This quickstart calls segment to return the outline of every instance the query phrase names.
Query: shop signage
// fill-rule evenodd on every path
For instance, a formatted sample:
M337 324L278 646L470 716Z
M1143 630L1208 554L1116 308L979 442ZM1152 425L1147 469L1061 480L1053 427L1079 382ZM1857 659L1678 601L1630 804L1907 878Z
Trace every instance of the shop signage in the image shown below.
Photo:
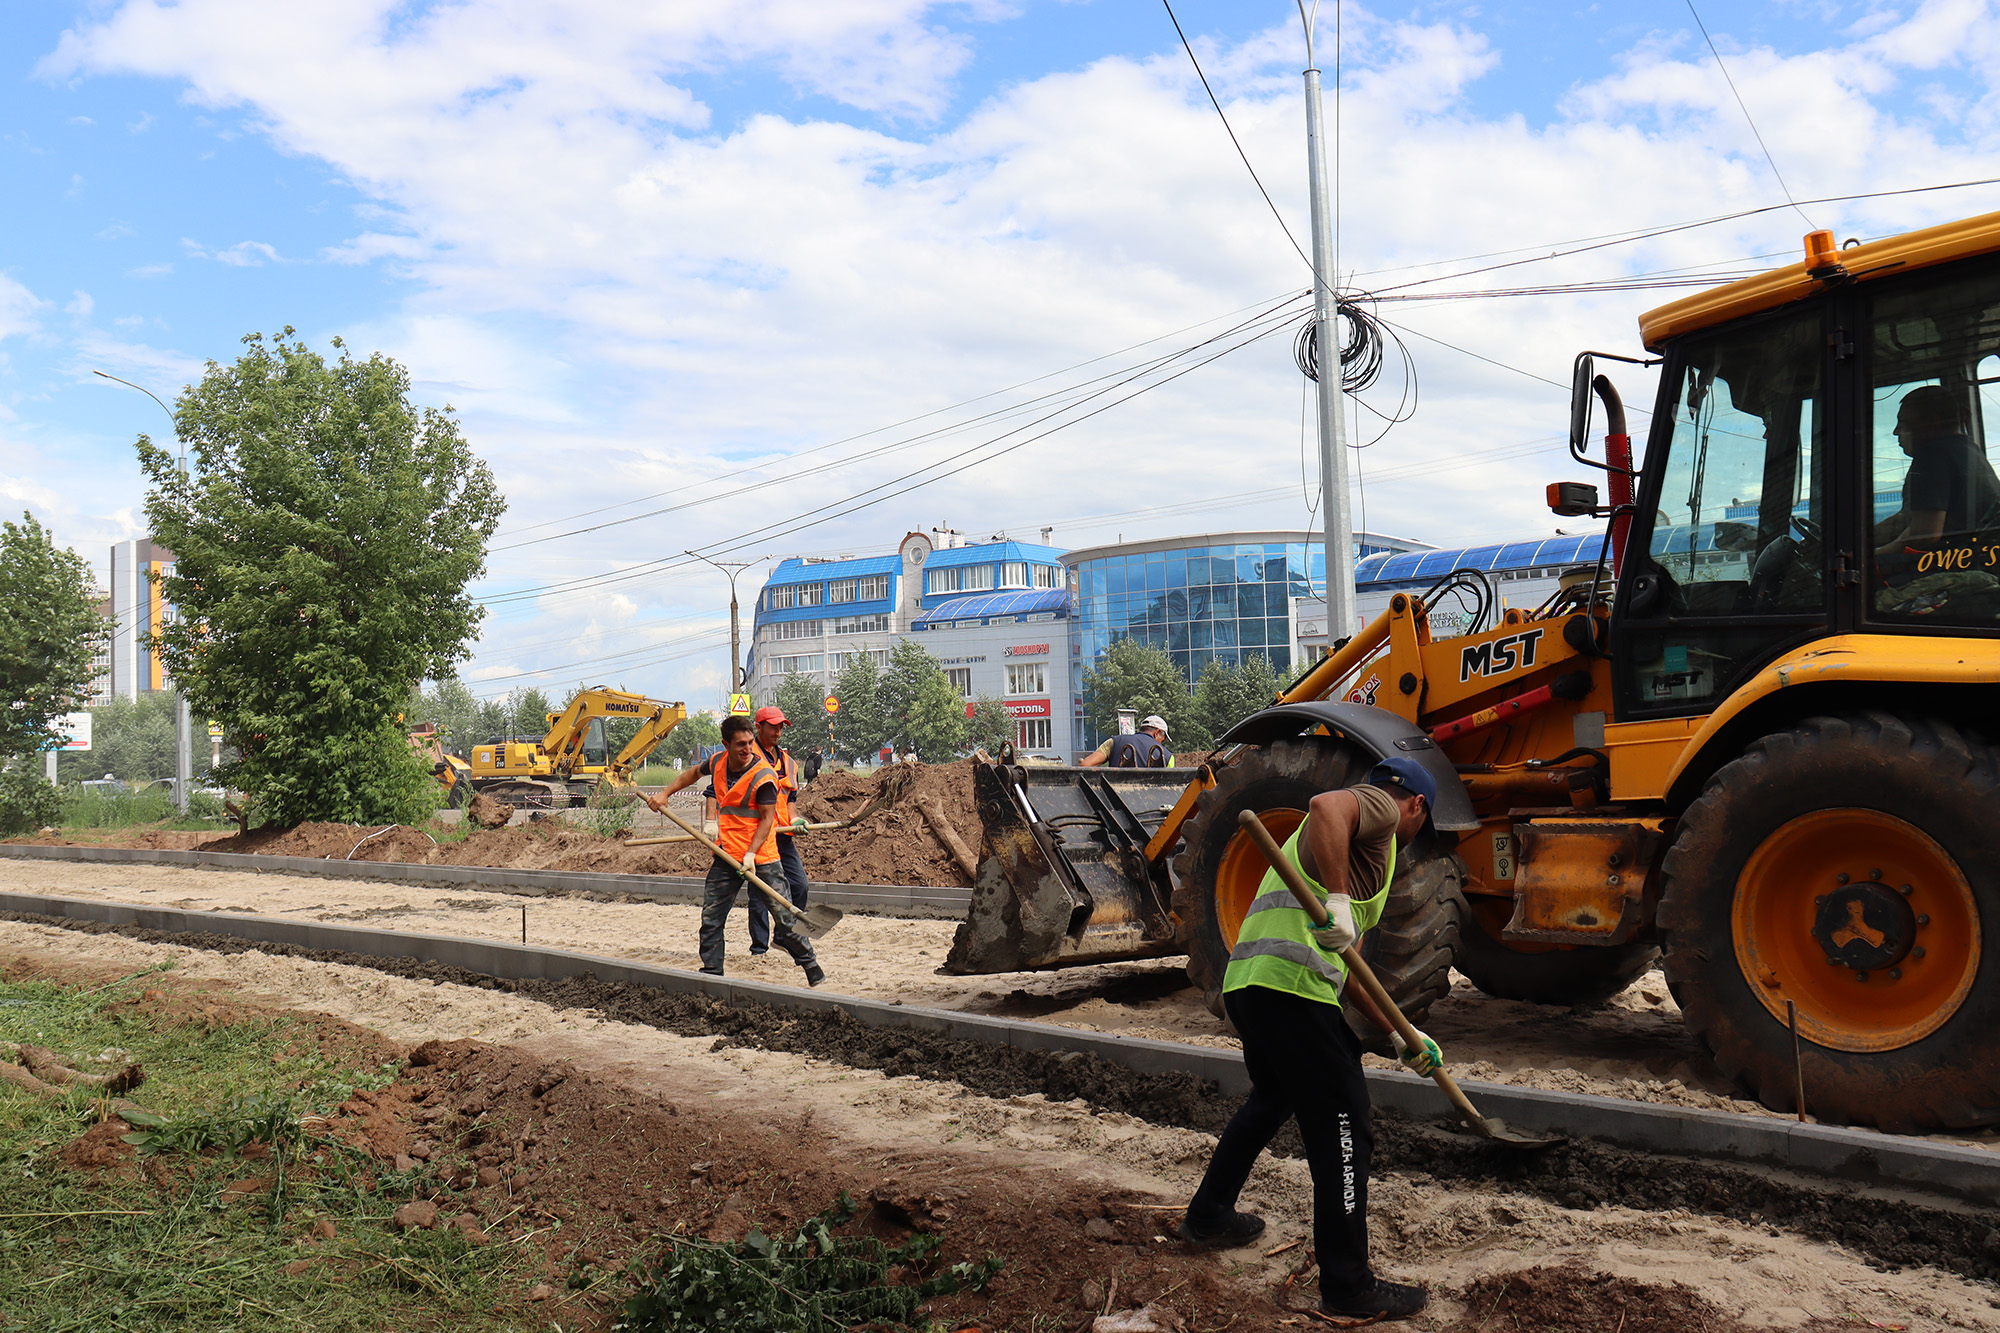
M1045 718L1054 716L1048 699L1005 701L1003 705L1008 715L1013 718Z
M1046 643L1010 646L1003 649L1003 656L1010 657L1045 656L1050 653L1050 644Z
M986 655L947 657L943 657L936 659L941 666L957 666L984 663L987 659Z

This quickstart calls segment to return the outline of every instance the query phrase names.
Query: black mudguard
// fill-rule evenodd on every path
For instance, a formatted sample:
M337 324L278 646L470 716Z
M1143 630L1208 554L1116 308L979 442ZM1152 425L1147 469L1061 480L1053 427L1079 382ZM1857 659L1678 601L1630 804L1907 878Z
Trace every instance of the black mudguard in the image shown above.
M1480 822L1454 765L1425 732L1397 714L1368 705L1332 702L1306 702L1270 707L1239 722L1217 741L1217 747L1234 744L1262 745L1294 737L1320 727L1367 750L1379 759L1398 754L1416 760L1431 773L1439 792L1431 821L1441 831L1464 831L1478 828Z

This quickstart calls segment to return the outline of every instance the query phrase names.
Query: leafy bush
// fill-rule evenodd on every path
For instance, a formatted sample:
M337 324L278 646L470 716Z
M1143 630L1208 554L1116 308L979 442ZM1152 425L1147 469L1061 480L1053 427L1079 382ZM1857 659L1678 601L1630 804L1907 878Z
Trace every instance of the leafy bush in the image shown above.
M636 795L600 789L591 795L582 809L569 811L564 817L566 821L577 827L610 838L633 826L639 799Z
M62 800L56 789L49 785L41 773L25 765L0 771L0 836L17 835L60 824L62 815Z
M919 1272L940 1246L936 1234L921 1234L893 1248L872 1237L834 1237L831 1231L853 1219L857 1209L845 1190L833 1208L806 1223L795 1236L773 1240L755 1231L740 1243L726 1244L669 1236L667 1252L638 1279L640 1291L628 1300L614 1328L621 1333L701 1333L724 1328L743 1333L845 1333L856 1326L905 1329L926 1301L966 1288L983 1290L1005 1262L992 1256L979 1263L962 1263L921 1281L890 1284L890 1269Z

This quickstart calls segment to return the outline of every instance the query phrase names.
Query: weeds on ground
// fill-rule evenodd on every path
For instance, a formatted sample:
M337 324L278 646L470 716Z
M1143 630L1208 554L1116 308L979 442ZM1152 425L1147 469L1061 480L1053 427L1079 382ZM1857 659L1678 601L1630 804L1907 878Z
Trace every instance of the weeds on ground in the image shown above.
M640 798L631 792L600 792L591 795L583 808L569 810L564 816L565 821L580 829L608 838L633 826Z
M210 793L191 792L188 816L182 819L175 809L171 790L160 786L134 792L110 792L71 785L63 790L61 819L63 828L86 829L119 829L147 825L178 829L205 830L228 822L220 801Z
M123 1112L138 1161L99 1170L67 1165L61 1152L112 1109L88 1086L51 1098L0 1085L0 1325L60 1333L135 1330L306 1330L347 1333L411 1326L480 1330L527 1329L531 1321L495 1312L494 1300L521 1269L520 1245L498 1242L477 1247L457 1228L395 1234L388 1216L423 1184L423 1170L397 1174L325 1133L316 1114L349 1098L355 1088L387 1085L396 1065L360 1069L323 1056L308 1033L289 1021L217 1019L214 1012L169 1020L157 1006L133 1002L142 974L107 987L76 989L38 982L0 983L0 1041L45 1045L86 1070L139 1062L150 1076L131 1096L148 1110ZM334 1237L313 1240L313 1226L332 1221Z
M836 1237L831 1233L857 1215L851 1197L843 1190L835 1207L808 1222L792 1237L773 1239L754 1232L741 1243L725 1244L684 1237L669 1237L666 1251L638 1280L640 1291L628 1300L614 1328L619 1333L702 1333L716 1329L755 1330L759 1333L841 1333L855 1327L911 1329L926 1302L963 1289L983 1290L1005 1263L991 1256L979 1263L962 1263L919 1281L891 1283L892 1268L906 1275L924 1271L941 1242L935 1234L920 1234L893 1248L872 1237Z

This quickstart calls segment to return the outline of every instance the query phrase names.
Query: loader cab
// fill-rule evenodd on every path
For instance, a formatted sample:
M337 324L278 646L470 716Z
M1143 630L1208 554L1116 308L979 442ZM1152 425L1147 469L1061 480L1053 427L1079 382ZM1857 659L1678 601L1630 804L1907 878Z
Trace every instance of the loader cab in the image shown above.
M1616 716L1620 722L1707 714L1777 655L1830 633L2000 635L2000 488L1984 422L2000 408L2000 256L1986 252L1910 271L1895 263L1878 275L1801 276L1799 297L1772 309L1681 331L1659 345L1664 363L1612 617L1611 647Z

